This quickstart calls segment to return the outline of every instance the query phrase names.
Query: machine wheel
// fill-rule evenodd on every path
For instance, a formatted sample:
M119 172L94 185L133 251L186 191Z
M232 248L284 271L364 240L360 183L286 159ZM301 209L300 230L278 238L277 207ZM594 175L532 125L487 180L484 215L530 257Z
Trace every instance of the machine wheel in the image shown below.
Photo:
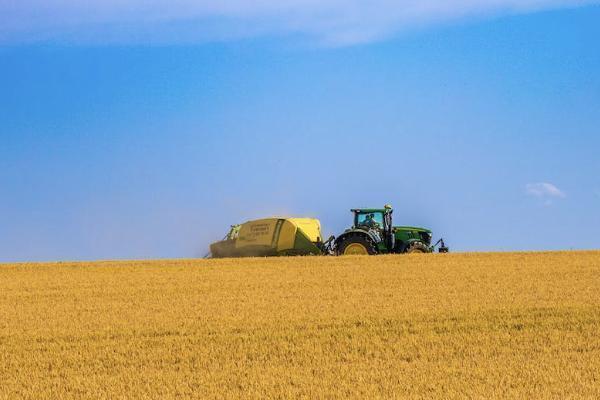
M364 237L359 235L352 235L344 238L337 251L337 255L373 255L377 253L376 249L374 245L371 241Z
M429 248L422 243L420 242L413 242L408 248L405 253L427 253L429 252Z

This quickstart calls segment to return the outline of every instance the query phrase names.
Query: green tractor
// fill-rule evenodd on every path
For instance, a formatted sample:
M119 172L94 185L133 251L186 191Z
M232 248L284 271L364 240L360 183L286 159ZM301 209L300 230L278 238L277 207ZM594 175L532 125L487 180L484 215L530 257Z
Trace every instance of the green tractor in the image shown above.
M366 255L400 253L434 253L436 246L441 254L449 251L442 238L432 245L432 232L424 228L392 225L392 216L393 210L391 206L387 205L382 209L352 209L354 216L354 225L334 240L333 250L336 255Z

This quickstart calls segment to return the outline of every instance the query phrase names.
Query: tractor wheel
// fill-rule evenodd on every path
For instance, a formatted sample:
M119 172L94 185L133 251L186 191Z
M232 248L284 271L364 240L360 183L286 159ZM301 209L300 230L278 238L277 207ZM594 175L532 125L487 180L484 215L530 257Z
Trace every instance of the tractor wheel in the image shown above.
M420 242L415 242L410 245L406 251L406 253L429 253L429 248L422 243Z
M352 235L345 238L340 245L337 252L338 255L373 255L377 253L376 249L374 245L371 241L364 237L359 235Z

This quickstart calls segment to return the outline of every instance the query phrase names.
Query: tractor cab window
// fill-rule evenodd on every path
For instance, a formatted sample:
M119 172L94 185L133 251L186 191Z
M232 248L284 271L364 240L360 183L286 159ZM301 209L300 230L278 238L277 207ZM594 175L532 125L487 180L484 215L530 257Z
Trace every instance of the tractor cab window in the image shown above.
M361 213L357 215L357 219L356 223L358 227L362 225L365 226L375 225L371 222L371 218L380 228L384 227L384 222L383 213L379 212L374 212L372 213Z

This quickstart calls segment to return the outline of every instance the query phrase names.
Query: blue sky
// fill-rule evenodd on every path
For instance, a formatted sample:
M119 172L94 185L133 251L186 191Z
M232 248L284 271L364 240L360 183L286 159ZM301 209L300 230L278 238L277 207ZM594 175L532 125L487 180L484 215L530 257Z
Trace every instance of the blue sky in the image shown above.
M365 9L361 2L263 1L255 10L235 1L228 10L213 10L210 2L179 1L185 11L158 19L168 8L143 9L132 14L109 2L98 3L96 10L78 9L75 2L51 2L41 11L32 1L0 6L0 149L0 261L183 257L202 256L210 242L223 236L230 224L257 217L279 214L319 217L326 233L337 234L351 223L351 207L395 205L395 223L426 226L445 238L453 251L600 248L600 7L589 2L497 1L494 7L480 6L478 1L457 2L454 7L439 7L398 9L383 0L377 10Z

